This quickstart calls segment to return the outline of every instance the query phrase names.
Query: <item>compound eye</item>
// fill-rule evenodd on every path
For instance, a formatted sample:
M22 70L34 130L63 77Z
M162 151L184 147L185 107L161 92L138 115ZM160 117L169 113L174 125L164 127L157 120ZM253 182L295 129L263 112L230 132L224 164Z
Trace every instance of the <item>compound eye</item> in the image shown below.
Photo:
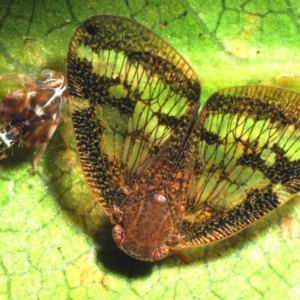
M123 243L124 239L124 232L123 228L119 225L116 225L112 230L112 236L114 240L117 245L121 245Z
M47 69L45 69L41 72L41 76L43 79L47 79L54 78L55 72L53 70Z
M169 254L169 247L165 245L163 246L162 246L156 250L154 251L153 255L153 259L154 261L163 259L164 258Z

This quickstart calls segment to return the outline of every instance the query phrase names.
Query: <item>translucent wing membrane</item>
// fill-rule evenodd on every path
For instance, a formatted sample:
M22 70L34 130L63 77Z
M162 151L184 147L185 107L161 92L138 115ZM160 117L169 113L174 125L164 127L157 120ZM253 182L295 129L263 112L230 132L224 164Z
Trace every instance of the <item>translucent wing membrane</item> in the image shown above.
M277 88L257 86L224 89L211 96L201 112L195 128L202 131L197 144L197 150L192 179L193 184L190 188L186 204L186 208L181 227L181 231L185 238L187 245L203 244L223 239L243 229L275 209L284 203L300 190L300 94Z
M199 113L200 84L192 69L176 51L156 35L141 25L123 18L112 16L95 16L82 24L75 33L70 44L68 59L68 82L72 116L80 159L86 179L95 197L104 208L114 224L113 237L117 245L126 253L137 259L153 261L165 257L170 248L199 245L221 240L243 229L283 204L300 190L300 95L283 89L259 86L228 88L213 94Z
M129 20L112 16L97 16L86 21L78 29L74 35L70 45L68 59L68 76L69 92L72 98L71 105L73 120L82 164L86 177L96 196L105 208L121 204L128 193L128 188L149 169L153 172L163 172L155 169L155 159L171 136L176 136L179 144L188 134L188 126L193 116L197 113L199 105L200 85L196 76L193 71L181 56L165 42L149 30ZM171 150L179 153L180 148ZM144 196L140 195L134 202Z

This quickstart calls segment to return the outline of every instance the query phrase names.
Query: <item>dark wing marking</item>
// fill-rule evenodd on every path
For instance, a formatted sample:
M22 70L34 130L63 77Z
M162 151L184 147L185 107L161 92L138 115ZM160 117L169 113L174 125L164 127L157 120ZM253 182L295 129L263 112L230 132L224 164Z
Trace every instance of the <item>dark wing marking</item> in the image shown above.
M68 87L71 98L70 102L73 121L80 159L87 181L96 198L107 211L115 206L121 206L128 197L129 190L139 177L142 184L144 173L149 179L148 167L154 172L165 172L156 161L157 157L173 150L165 145L171 136L181 141L186 140L188 135L191 121L197 113L199 105L200 85L195 73L182 57L170 46L158 36L146 28L128 19L113 16L104 15L93 17L84 22L76 31L71 41L68 56ZM177 149L176 158L180 155L181 144ZM131 200L138 201L142 195ZM158 169L153 171L153 165Z
M214 242L228 237L245 228L269 213L287 201L300 190L300 94L282 89L262 86L225 88L211 96L201 111L196 125L191 137L189 151L195 151L195 159L192 170L187 168L185 172L193 174L187 189L188 194L185 198L185 211L180 213L180 232L185 238L187 246ZM197 144L192 144L201 130Z

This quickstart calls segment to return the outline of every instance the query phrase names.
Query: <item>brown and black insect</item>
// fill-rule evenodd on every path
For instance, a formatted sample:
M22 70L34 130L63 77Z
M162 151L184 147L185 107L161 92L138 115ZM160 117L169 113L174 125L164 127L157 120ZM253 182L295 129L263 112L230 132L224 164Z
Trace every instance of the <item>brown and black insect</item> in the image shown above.
M0 150L1 158L5 158L9 149L15 142L19 141L27 147L32 148L39 147L35 155L33 162L33 173L36 173L39 160L46 150L47 143L51 138L57 127L61 119L64 107L67 101L67 92L64 77L61 73L46 69L41 73L42 81L34 80L22 74L13 74L0 76L0 81L20 78L24 85L22 88L7 94L5 96L0 104Z
M114 16L103 15L89 18L76 30L69 47L67 72L71 111L81 164L88 184L95 198L102 206L114 224L113 237L117 245L129 255L137 259L151 261L162 259L171 251L179 248L201 245L219 241L239 232L271 212L294 196L300 189L300 94L287 90L263 86L240 86L221 90L212 95L199 110L200 86L198 78L187 62L167 43L148 29L130 20Z

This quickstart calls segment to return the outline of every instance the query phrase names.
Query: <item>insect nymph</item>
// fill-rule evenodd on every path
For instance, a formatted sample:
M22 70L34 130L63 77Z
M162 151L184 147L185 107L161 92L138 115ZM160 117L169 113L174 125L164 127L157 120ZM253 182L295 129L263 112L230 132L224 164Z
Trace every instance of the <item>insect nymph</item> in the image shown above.
M61 119L64 107L67 101L67 92L63 74L46 69L41 74L43 81L33 80L25 75L21 74L13 74L0 76L0 80L9 80L17 78L21 79L25 86L15 91L7 93L0 104L0 152L2 158L6 157L6 153L15 142L19 141L27 147L32 148L39 147L33 161L33 173L37 172L38 161L45 152L47 143L51 138L57 127Z
M300 190L300 95L294 92L265 86L243 86L221 90L212 95L199 111L200 87L199 80L190 66L172 47L148 29L130 20L119 17L105 15L92 17L84 22L76 31L71 41L68 56L68 85L72 116L81 164L88 184L95 198L102 206L114 224L113 237L119 248L136 259L152 261L164 258L173 249L207 244L224 239L242 230L269 213L287 201Z

